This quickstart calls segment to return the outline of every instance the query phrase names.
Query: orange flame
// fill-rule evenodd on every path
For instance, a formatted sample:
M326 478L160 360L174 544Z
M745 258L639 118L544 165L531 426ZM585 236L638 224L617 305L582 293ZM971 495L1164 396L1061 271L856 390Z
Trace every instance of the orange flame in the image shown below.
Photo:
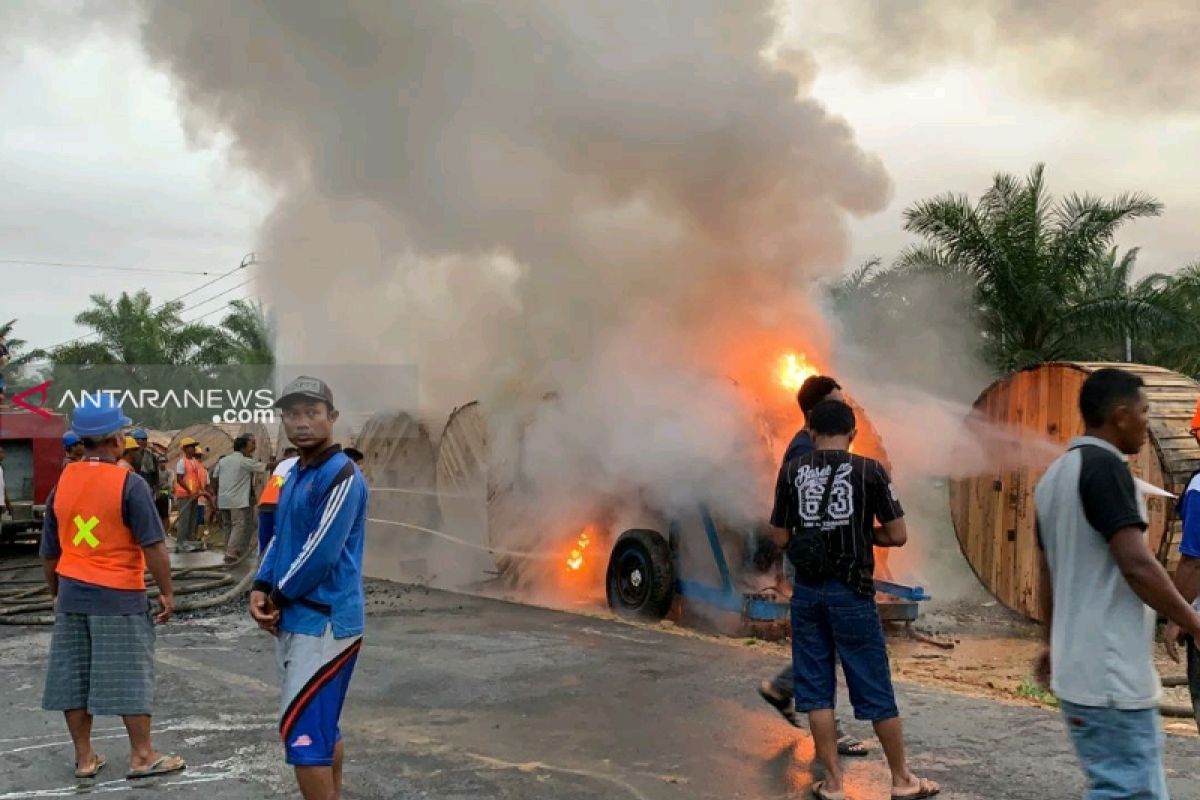
M575 544L566 560L567 569L573 572L581 569L584 563L584 552L591 542L591 539L588 532L589 528L585 528L580 534Z
M780 384L785 388L791 391L797 391L806 379L818 374L818 370L811 364L803 353L787 353L780 357L777 369L777 377Z

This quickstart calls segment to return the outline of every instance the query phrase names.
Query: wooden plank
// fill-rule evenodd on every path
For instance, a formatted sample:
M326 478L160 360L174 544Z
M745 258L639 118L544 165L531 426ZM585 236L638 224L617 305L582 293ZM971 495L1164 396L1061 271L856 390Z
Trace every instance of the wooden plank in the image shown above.
M999 592L995 570L997 544L1000 534L999 528L1003 523L1001 510L1006 491L1004 473L997 473L996 478L999 482L999 492L994 488L984 496L983 510L986 526L980 529L979 559L977 563L977 570L985 586L1004 603L1009 603ZM1018 376L1012 376L990 394L988 400L988 417L1004 425L1008 422L1008 399Z
M1014 584L1017 514L1024 488L1021 469L1007 471L1005 478L1005 490L1000 510L1000 525L995 543L995 556L993 571L997 594L1011 607L1020 609L1021 605ZM1027 371L1018 374L1007 399L1008 417L1011 422L1023 429L1028 430L1031 397L1033 393L1032 385L1036 383L1036 372Z
M1037 551L1035 532L1036 508L1034 493L1037 479L1032 470L1023 470L1017 511L1016 538L1014 554L1014 590L1018 605L1029 615L1036 615ZM1043 436L1051 425L1049 405L1052 396L1050 390L1051 376L1054 370L1039 370L1032 374L1031 394L1029 398L1030 415L1028 420L1032 434Z

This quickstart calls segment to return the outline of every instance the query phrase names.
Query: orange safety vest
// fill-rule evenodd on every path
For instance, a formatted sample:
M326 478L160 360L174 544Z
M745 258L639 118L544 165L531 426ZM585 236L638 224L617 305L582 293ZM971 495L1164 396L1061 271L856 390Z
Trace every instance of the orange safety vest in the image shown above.
M204 484L201 472L203 468L199 460L182 456L185 468L185 473L181 481L177 478L175 486L175 497L186 497L200 490Z
M59 575L102 587L126 590L145 590L145 556L122 516L122 502L125 482L130 473L113 463L90 460L69 464L63 471L56 488L53 509L58 525L59 543L62 551L56 570Z

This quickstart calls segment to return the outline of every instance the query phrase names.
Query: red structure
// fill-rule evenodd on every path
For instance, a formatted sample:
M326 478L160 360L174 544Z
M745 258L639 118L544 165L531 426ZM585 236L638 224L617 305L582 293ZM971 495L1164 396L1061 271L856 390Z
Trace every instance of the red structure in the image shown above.
M62 437L67 428L67 418L60 414L37 413L21 409L0 410L0 444L6 453L3 465L7 492L13 507L13 519L0 522L0 536L8 539L23 531L40 530L47 496L56 483L62 470L64 454Z

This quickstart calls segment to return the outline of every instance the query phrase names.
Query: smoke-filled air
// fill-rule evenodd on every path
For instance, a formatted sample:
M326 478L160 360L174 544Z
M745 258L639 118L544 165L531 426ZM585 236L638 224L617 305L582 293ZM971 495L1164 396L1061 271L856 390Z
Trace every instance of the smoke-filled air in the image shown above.
M814 279L840 273L846 247L845 218L882 209L891 189L881 163L856 145L851 129L810 97L794 75L774 69L762 55L777 32L770 1L729 9L717 2L650 8L641 3L397 4L362 0L331 9L320 2L217 2L183 8L173 3L146 3L142 40L149 57L173 78L189 132L199 143L219 134L232 136L234 157L277 192L278 202L261 232L262 290L277 310L281 362L416 364L423 408L441 411L479 398L495 426L523 425L524 467L535 486L580 499L636 490L654 508L674 508L704 498L732 517L762 516L768 492L758 406L781 401L795 415L792 390L773 381L779 360L787 351L804 351L819 364L829 345L826 324L808 297Z
M1167 0L1076 2L1029 2L1025 0L926 0L920 3L899 3L888 0L849 0L833 3L805 0L797 10L799 40L818 48L821 56L832 55L886 80L901 81L954 64L995 69L1018 80L1026 90L1061 102L1089 106L1097 110L1115 113L1189 114L1196 110L1195 76L1200 69L1200 51L1195 47L1194 34L1200 24L1200 4Z

